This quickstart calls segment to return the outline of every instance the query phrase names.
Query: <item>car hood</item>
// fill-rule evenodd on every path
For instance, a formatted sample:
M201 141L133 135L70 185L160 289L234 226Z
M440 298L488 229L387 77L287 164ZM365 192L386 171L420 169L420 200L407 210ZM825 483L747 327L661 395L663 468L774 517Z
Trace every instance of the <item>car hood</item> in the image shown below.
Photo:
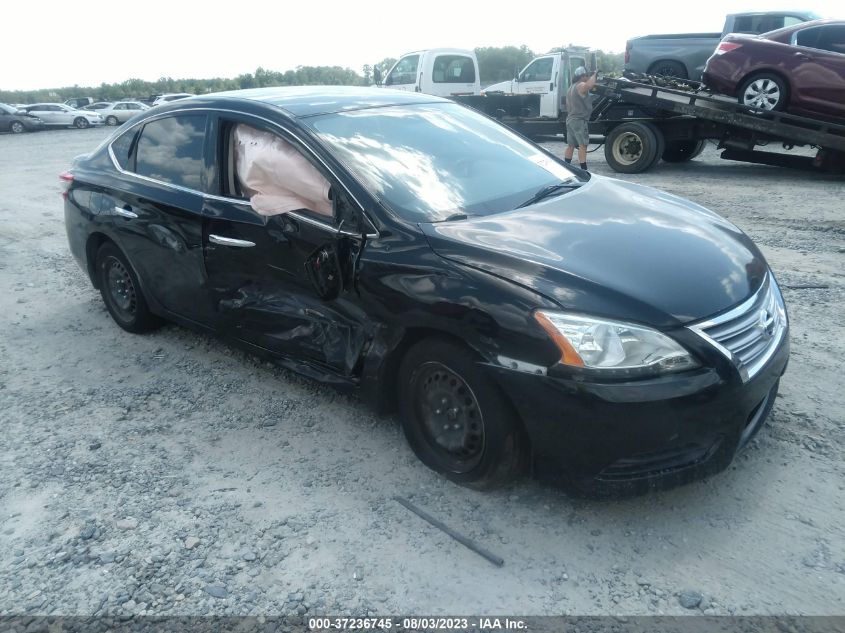
M595 175L578 189L525 208L497 215L459 221L420 224L433 250L444 258L488 272L535 290L568 310L649 324L655 327L668 328L709 317L743 301L759 288L768 269L762 254L745 234L725 219L690 201L653 189Z

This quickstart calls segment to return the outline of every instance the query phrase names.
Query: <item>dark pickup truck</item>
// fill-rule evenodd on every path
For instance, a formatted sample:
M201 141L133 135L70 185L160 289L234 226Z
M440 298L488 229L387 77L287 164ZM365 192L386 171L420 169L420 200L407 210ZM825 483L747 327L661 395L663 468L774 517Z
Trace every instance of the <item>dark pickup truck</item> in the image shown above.
M719 33L662 34L641 36L628 40L625 55L625 70L653 75L662 75L699 81L706 62L724 36L731 33L760 34L784 27L819 18L813 12L791 11L775 12L736 13L727 15L723 30Z

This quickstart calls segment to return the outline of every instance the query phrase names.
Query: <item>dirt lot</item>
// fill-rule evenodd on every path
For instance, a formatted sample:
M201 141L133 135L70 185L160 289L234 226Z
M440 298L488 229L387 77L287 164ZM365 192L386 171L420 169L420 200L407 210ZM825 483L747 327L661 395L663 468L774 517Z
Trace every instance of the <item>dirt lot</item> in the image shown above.
M712 148L692 163L629 178L685 196L730 218L759 243L783 284L792 322L793 357L768 425L726 473L681 489L620 502L587 502L527 480L494 494L463 490L425 469L410 452L394 419L376 417L359 402L259 361L219 341L171 325L149 336L128 336L109 319L100 299L67 250L57 175L108 134L107 130L66 130L0 138L0 566L0 614L205 614L369 613L626 614L845 614L845 309L845 207L842 180L719 160ZM397 494L408 498L505 559L498 569L426 524L391 499ZM596 173L611 175L600 150L589 157Z

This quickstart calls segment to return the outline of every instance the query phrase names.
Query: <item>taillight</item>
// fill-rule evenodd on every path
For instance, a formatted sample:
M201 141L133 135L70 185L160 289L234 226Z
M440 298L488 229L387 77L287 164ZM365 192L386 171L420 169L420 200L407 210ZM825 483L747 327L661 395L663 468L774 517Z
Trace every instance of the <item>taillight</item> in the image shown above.
M738 43L733 42L721 41L714 52L714 55L721 55L728 52L735 50L741 47L742 45Z
M64 199L67 199L68 192L74 180L74 176L71 172L67 171L59 175L60 180L63 188L61 194Z
M624 58L624 63L627 64L630 62L630 56L632 45L631 41L627 41L629 42L626 42L626 46Z

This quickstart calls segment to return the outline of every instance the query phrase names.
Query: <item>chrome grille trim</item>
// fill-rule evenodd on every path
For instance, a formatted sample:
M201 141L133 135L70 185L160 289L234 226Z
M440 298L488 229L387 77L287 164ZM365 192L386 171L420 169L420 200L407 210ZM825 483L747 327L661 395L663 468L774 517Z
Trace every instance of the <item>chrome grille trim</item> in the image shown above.
M769 273L758 291L750 298L734 308L723 314L689 326L689 329L715 347L735 365L745 383L752 378L762 369L779 347L786 335L788 324L783 298L773 276Z

